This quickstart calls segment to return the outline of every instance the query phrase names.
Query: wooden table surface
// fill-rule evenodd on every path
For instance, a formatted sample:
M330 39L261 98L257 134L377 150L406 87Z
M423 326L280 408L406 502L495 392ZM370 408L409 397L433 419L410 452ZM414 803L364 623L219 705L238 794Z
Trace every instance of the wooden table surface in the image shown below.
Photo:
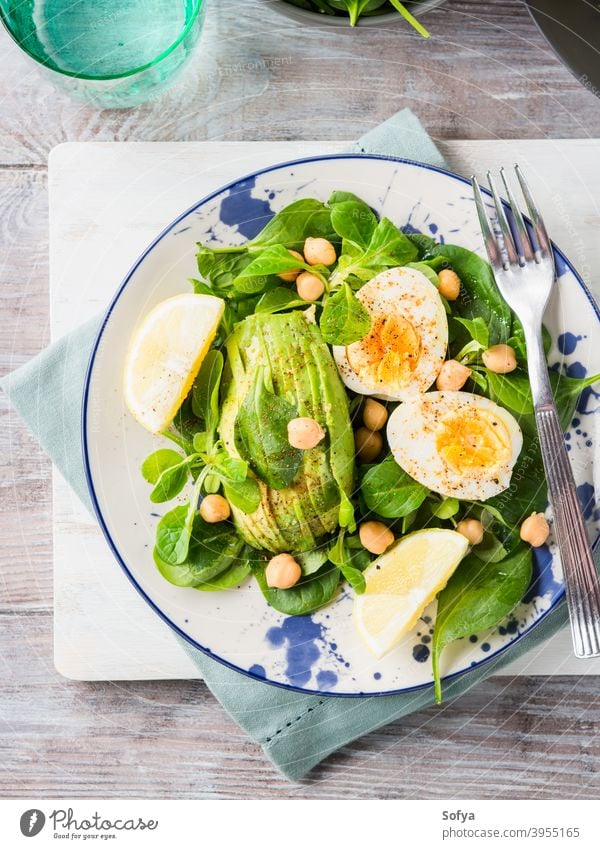
M52 656L51 504L49 463L2 395L0 439L0 625L2 684L0 691L0 797L263 798L597 798L600 785L598 677L490 679L453 704L420 713L367 736L335 754L300 784L288 784L198 682L74 683L61 678L54 670ZM275 14L273 0L211 0L205 35L191 67L175 89L155 102L130 111L98 111L78 105L43 79L5 34L0 32L0 224L1 262L0 373L6 373L34 356L48 341L48 274L46 168L48 151L62 141L339 138L356 137L404 106L412 107L434 138L600 137L600 102L562 66L540 35L520 0L452 0L426 18L434 39L425 43L402 26L355 32L324 27L302 28Z

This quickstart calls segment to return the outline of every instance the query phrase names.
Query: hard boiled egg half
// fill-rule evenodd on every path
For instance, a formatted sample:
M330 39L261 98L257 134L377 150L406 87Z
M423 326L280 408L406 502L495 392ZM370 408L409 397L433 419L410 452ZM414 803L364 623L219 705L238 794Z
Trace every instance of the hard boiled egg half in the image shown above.
M509 488L513 468L522 448L522 433L517 421L509 412L488 399L471 393L459 391L433 391L406 401L395 409L388 422L387 436L394 459L411 477L430 489L444 496L469 500L484 501Z
M333 353L341 377L346 386L356 393L375 396L387 400L400 401L427 390L435 381L446 355L448 339L448 327L445 311L437 289L422 272L412 268L396 267L378 274L357 292L357 297L371 316L371 330L366 337L347 346L334 346Z

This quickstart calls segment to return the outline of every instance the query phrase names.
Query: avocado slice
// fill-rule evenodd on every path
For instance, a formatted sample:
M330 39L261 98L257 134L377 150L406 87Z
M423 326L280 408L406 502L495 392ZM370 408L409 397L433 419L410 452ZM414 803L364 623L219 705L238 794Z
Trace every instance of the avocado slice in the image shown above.
M224 400L219 428L221 438L231 456L238 456L234 438L237 413L252 384L257 369L266 366L270 372L274 393L288 398L298 410L298 415L314 417L326 430L326 438L314 448L305 452L298 473L289 486L275 491L259 480L261 499L258 509L250 515L232 507L234 521L242 537L253 547L274 552L310 550L337 528L342 492L350 497L354 478L354 447L347 396L328 348L315 325L308 322L302 312L271 315L259 314L250 316L238 324L226 342L228 361Z

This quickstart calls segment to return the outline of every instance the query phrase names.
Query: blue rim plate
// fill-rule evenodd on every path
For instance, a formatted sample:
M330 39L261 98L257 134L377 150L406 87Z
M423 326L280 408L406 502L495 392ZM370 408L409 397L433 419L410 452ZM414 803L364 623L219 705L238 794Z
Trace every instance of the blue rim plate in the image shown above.
M435 609L433 604L399 647L382 660L373 659L352 628L352 593L346 589L331 605L307 617L285 617L267 606L253 580L220 594L173 587L158 574L152 559L153 532L160 515L173 505L151 505L139 468L145 456L167 441L144 432L126 412L121 391L122 367L129 339L136 324L159 300L190 289L187 279L196 275L195 243L240 244L257 233L272 214L299 197L327 198L333 189L351 190L403 228L426 232L442 242L458 243L485 256L468 181L448 170L412 161L372 155L343 154L306 158L269 167L232 182L187 209L152 242L129 271L106 312L92 350L84 387L82 426L84 463L91 499L101 527L116 558L131 582L151 607L176 633L210 657L244 674L275 685L307 693L342 696L384 695L415 690L431 684L429 648ZM494 659L536 627L564 597L559 560L553 544L536 551L534 581L526 598L510 618L494 631L458 642L444 651L443 670L446 681ZM554 247L559 280L545 319L554 341L549 360L559 371L574 376L600 372L600 351L593 349L600 313L584 283L564 254ZM598 394L585 390L567 440L591 538L597 542L600 532L600 512L595 505L594 457L600 426Z

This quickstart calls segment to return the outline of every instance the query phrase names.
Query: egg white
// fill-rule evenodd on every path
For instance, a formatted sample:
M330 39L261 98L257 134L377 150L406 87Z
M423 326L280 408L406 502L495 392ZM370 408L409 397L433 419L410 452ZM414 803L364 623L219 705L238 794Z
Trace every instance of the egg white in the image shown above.
M418 359L409 381L402 387L394 387L382 381L375 380L372 375L358 373L350 362L347 346L333 346L333 355L342 380L349 389L359 394L370 395L386 400L397 401L404 400L428 389L435 381L445 358L448 341L448 328L445 310L435 285L419 270L403 267L396 267L378 274L357 292L357 297L368 311L373 319L397 315L410 323L420 339L420 350Z
M508 411L486 398L470 393L459 391L433 391L400 404L391 415L387 427L387 437L394 459L410 476L433 491L445 496L469 500L484 501L509 488L514 466L521 451L523 442L522 433L517 421ZM435 440L445 418L466 413L474 407L495 417L507 428L510 441L510 456L507 460L491 468L474 467L460 474L448 465L438 451Z

